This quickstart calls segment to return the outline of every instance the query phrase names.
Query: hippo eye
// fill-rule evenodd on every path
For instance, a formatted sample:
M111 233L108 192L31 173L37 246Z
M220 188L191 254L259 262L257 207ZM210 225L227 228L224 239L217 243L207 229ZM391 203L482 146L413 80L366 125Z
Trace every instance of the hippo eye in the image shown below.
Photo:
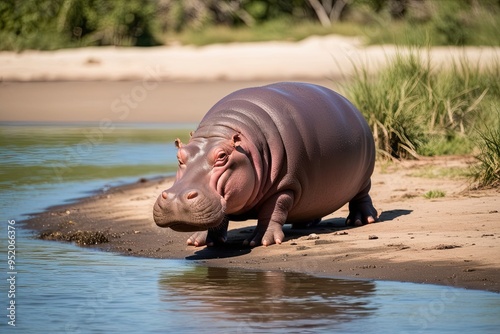
M178 160L178 164L179 166L183 166L184 164L184 162L179 159Z
M226 153L222 151L217 154L216 159L214 165L215 166L224 166L227 161L227 157L228 157Z

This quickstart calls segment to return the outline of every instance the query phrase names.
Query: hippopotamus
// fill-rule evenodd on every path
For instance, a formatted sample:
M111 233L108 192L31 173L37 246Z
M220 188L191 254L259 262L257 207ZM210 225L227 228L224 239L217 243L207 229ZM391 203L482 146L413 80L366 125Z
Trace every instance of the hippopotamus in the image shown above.
M252 235L243 243L250 246L280 244L284 239L283 225L291 222L293 228L317 222L349 202L349 211L346 224L360 225L375 222L378 216L369 194L375 159L375 148L373 136L367 123L356 107L341 95L325 87L308 83L282 82L259 87L246 88L231 93L215 104L204 116L186 145L176 139L178 168L174 184L159 195L153 210L154 222L161 227L169 227L176 231L195 232L187 241L188 245L199 246L219 244L226 241L229 220L258 219Z

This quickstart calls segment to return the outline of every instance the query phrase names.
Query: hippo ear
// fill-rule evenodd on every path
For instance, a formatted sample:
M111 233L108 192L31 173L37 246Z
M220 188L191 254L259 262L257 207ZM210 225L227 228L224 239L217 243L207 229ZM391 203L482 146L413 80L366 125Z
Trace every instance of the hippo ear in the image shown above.
M189 135L191 136L189 137L192 137L194 132L195 131L190 131Z
M237 133L233 135L231 144L232 144L233 147L236 147L240 145L241 141L240 133Z
M175 145L177 149L180 149L182 147L182 143L180 139L178 138L176 138L175 141Z

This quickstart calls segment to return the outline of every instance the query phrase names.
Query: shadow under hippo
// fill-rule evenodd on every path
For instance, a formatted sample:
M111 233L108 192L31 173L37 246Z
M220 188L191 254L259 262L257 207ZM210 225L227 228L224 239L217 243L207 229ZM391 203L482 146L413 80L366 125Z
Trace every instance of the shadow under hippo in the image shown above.
M242 243L252 231L249 227L231 229L228 234L228 241L223 244L218 244L211 247L203 248L197 251L192 255L185 258L188 260L203 260L221 258L228 258L241 256L251 252L251 247ZM286 234L285 241L302 237L314 233L318 235L326 234L330 234L335 232L352 230L360 226L345 225L345 218L329 218L311 226L304 226L300 228L293 228L293 226L285 228ZM399 209L395 209L382 212L377 223L389 222L401 216L411 214L413 210Z

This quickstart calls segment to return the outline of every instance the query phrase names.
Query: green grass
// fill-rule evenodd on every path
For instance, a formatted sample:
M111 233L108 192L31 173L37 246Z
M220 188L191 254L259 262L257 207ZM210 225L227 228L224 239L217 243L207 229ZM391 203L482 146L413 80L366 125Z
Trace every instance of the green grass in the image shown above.
M454 155L467 155L471 153L474 149L476 145L474 139L470 137L460 136L454 136L450 137L439 135L430 135L427 139L418 149L419 154L423 156L431 156Z
M357 67L354 78L344 85L344 93L363 113L373 131L379 155L398 159L405 158L446 154L470 154L474 146L475 129L495 121L499 117L493 111L500 108L500 60L481 69L480 64L472 64L463 59L455 62L447 68L431 68L428 54L425 58L420 49L413 49L406 53L401 51L390 61L388 66L371 77L365 67Z
M425 197L423 198L430 199L441 198L446 196L446 194L444 191L438 190L432 190L430 191L429 191L423 195Z
M409 174L409 176L416 177L426 178L431 179L463 179L468 177L470 173L468 167L445 167L427 166L418 170Z
M472 178L479 188L496 187L500 187L500 123L498 123L493 127L489 127L480 133L480 152L476 157L478 161L478 164L472 167L471 173Z
M363 34L362 26L350 22L336 24L329 27L324 27L316 22L305 20L295 20L291 18L282 18L268 21L258 24L252 27L242 26L233 27L221 25L211 25L196 29L189 29L176 33L171 32L165 35L164 39L167 44L179 43L185 45L192 45L201 46L218 43L248 42L271 41L299 41L313 35L320 36L331 34L336 34L348 36L355 36Z
M467 25L458 24L454 27L448 26L442 21L431 21L423 23L419 22L405 21L397 21L377 23L365 26L364 33L366 43L370 45L383 44L390 44L420 46L457 45L469 45L498 46L500 43L500 36L497 32L500 25L500 19L498 15L490 15L486 13L480 18L478 17Z
M24 126L19 127L13 126L0 126L0 147L10 148L15 147L27 147L36 145L42 143L47 146L59 146L63 145L67 146L90 143L95 145L104 144L109 144L121 142L130 142L135 144L144 143L155 143L160 142L173 144L175 139L179 138L184 142L189 141L189 132L195 129L164 129L158 128L146 129L122 128L118 127L112 128L101 128L97 125L88 127L76 126L75 127L67 126L54 127Z

